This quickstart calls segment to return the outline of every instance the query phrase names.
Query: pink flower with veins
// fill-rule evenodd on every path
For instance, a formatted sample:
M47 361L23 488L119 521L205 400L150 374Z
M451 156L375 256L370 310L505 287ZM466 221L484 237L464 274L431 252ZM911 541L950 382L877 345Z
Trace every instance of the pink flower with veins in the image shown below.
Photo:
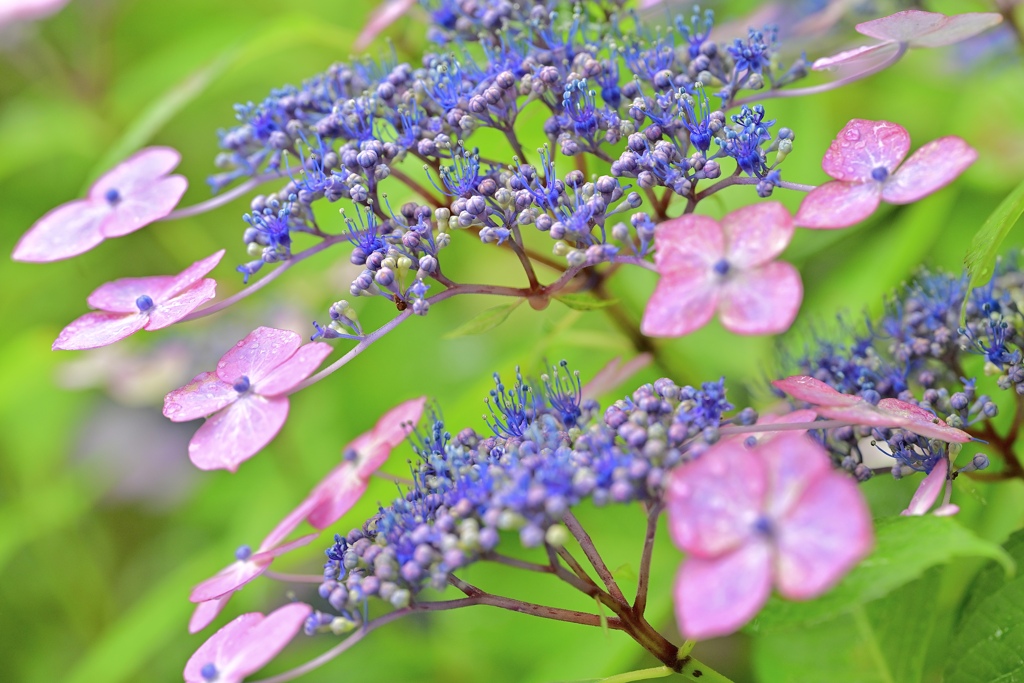
M302 603L290 603L265 616L259 613L243 614L227 624L211 636L190 658L184 670L184 680L188 683L239 683L246 677L262 668L276 656L297 634L312 611L312 607Z
M925 477L909 503L908 508L900 513L905 516L922 516L927 513L947 484L947 476L950 462L945 458L941 458L934 465L931 472ZM959 512L959 507L949 503L943 503L931 513L937 516L951 516Z
M934 414L916 405L896 399L886 398L873 405L863 398L838 392L827 384L809 376L792 376L785 379L771 382L775 387L796 399L811 404L821 417L845 421L853 424L887 428L900 428L928 438L949 442L963 443L973 440L968 433L948 425Z
M882 200L894 204L912 203L940 189L954 180L977 159L977 153L962 138L951 136L938 139L923 146L901 165L910 148L910 139L906 130L896 123L853 119L839 133L824 156L822 167L828 175L835 179L811 191L803 200L795 218L795 224L802 227L828 229L848 227L870 216Z
M290 331L261 327L248 334L220 359L215 372L203 372L183 387L171 392L165 397L163 414L173 421L180 422L211 416L199 429L190 441L189 454L192 462L201 469L227 469L234 472L240 463L250 458L276 436L285 422L289 409L288 393L314 372L332 350L330 345L320 342L303 345L301 336Z
M109 345L143 329L152 331L166 327L182 319L203 303L215 297L216 281L205 277L219 262L226 251L220 251L192 265L177 275L119 279L102 285L88 297L87 302L98 311L85 314L65 327L52 345L53 350L70 350L91 349Z
M364 49L381 33L417 4L417 0L384 0L372 12L366 24L355 41L355 49L360 50Z
M709 217L690 214L661 223L655 230L655 263L661 278L644 312L640 330L647 336L683 336L707 324L717 311L724 328L738 334L754 335L779 333L789 328L799 310L803 292L799 272L789 263L772 260L786 248L794 233L793 218L779 202L765 202L736 210L726 215L720 223Z
M871 514L852 477L834 470L827 452L809 437L786 431L750 449L737 439L722 440L698 458L670 472L666 498L669 527L674 543L688 555L678 571L673 592L679 628L686 639L700 640L732 633L751 619L767 601L774 583L782 597L794 600L812 599L826 592L873 547Z
M20 239L12 255L13 260L32 262L46 262L64 259L84 253L108 238L124 236L168 215L178 203L187 188L187 180L181 175L167 175L180 162L180 153L169 147L151 147L140 151L98 179L90 190L88 198L69 202L50 211L35 223Z

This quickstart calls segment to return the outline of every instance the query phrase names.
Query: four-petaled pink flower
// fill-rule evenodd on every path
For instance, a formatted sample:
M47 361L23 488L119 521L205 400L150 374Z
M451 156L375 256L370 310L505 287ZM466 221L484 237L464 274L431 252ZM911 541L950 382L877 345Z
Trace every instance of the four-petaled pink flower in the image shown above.
M69 202L50 211L35 223L22 237L16 246L12 256L17 261L46 262L64 259L86 252L106 239L129 234L168 215L177 204L187 188L187 180L181 175L167 175L180 162L180 154L172 148L152 147L140 151L98 179L90 190L88 198Z
M224 626L210 637L190 658L184 670L184 680L188 683L239 683L247 676L261 669L279 653L297 634L312 611L311 606L301 603L290 603L265 616L260 613L243 614Z
M922 516L929 511L947 485L947 477L949 466L948 458L943 457L936 462L931 471L924 479L913 496L907 508L900 513L905 516ZM959 506L949 503L943 503L931 513L937 516L951 516L959 512Z
M786 248L794 232L792 216L779 202L766 202L742 208L726 215L720 223L709 217L690 214L658 224L655 233L655 263L661 278L645 310L640 330L648 336L682 336L704 326L718 310L723 326L731 332L750 335L779 333L789 328L796 316L802 299L802 284L798 271L788 263L772 260Z
M768 600L773 583L783 597L795 600L810 599L826 592L869 551L874 541L870 512L852 477L834 470L829 457L822 447L804 435L786 432L751 448L734 439L720 441L697 459L671 471L666 497L669 528L675 542L688 555L678 571L673 595L680 629L686 639L704 639L732 633L750 620Z
M934 414L916 405L897 399L886 398L873 405L862 397L845 394L837 391L827 384L809 376L792 376L785 379L771 382L775 387L796 399L811 404L821 417L845 421L855 424L885 428L900 428L930 439L936 439L948 442L964 443L973 439L968 433L948 425Z
M201 469L227 469L234 472L240 463L251 457L276 436L286 420L289 409L288 393L311 374L331 351L332 347L324 343L303 344L300 335L290 331L261 327L253 331L222 357L215 372L203 372L183 387L169 393L165 398L163 414L173 421L182 422L212 415L199 429L190 441L189 454L192 462Z
M977 153L961 137L949 136L926 143L900 166L910 147L910 136L904 128L892 122L852 119L838 134L823 158L822 167L828 175L835 179L811 191L803 200L795 218L796 226L828 229L848 227L870 216L882 200L894 204L907 204L918 200L952 182L976 159Z
M118 341L142 329L152 331L166 327L178 321L202 304L215 296L216 280L204 277L219 263L225 252L221 251L193 264L177 275L119 279L105 284L94 291L87 300L90 306L100 310L85 314L65 327L51 347L55 350L74 350L98 348Z

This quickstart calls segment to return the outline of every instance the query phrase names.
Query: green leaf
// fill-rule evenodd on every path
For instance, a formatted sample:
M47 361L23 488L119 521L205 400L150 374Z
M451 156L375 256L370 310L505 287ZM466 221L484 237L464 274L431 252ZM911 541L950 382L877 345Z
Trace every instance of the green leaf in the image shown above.
M612 306L619 302L615 299L601 299L591 293L569 293L553 297L553 298L568 307L575 310L584 311L598 310Z
M964 608L963 616L954 639L958 645L947 663L944 680L950 683L984 683L989 681L1024 682L1024 660L1020 655L1024 650L1024 575L1008 579L997 564L993 563L984 568L974 580ZM1024 531L1017 531L1003 547L1016 562L1024 562Z
M964 260L969 276L969 289L984 284L992 277L1001 244L1024 211L1024 181L1022 181L1003 201L988 218L983 226L975 235ZM966 298L961 313L961 320L965 317Z
M1007 574L1014 572L1015 562L1001 546L976 536L953 519L946 517L924 516L920 517L898 517L878 521L876 528L876 547L873 553L850 572L838 586L822 597L808 602L791 602L773 597L750 628L755 631L765 631L782 627L816 623L849 611L856 606L885 595L920 576L929 567L945 563L955 557L986 557L998 562Z
M515 309L523 303L524 299L518 299L512 302L487 309L465 323L445 335L444 339L452 339L465 336L482 334L491 330L503 323Z

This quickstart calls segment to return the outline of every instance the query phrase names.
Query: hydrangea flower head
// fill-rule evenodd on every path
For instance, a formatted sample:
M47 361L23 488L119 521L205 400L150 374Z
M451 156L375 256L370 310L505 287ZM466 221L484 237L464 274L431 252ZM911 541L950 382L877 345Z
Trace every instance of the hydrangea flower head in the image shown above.
M732 633L752 618L768 599L773 583L787 599L804 600L823 594L868 553L874 542L870 512L853 479L833 469L825 449L804 435L785 432L752 448L737 440L722 440L697 459L672 471L666 496L670 531L675 542L687 555L677 575L674 592L677 617L681 631L687 639L703 639Z
M188 683L239 683L247 676L259 670L269 662L288 644L301 628L312 610L311 606L301 603L290 603L265 616L259 613L250 613L239 616L212 635L190 658L184 670L184 680Z
M811 191L802 202L795 219L797 225L810 228L840 228L852 225L870 216L882 200L894 204L912 203L940 189L951 182L973 163L978 154L962 139L955 136L944 137L930 142L919 149L901 165L910 147L910 136L904 128L892 122L852 119L839 133L824 156L822 167L828 175L835 179Z
M182 176L169 174L180 161L180 153L169 147L151 147L140 151L98 179L85 199L71 201L48 212L25 233L16 246L12 256L15 260L31 262L49 262L68 258L88 251L106 239L126 235L169 215L187 189L187 180Z
M234 472L240 463L251 457L276 436L286 420L289 409L288 393L310 375L331 351L332 346L319 342L302 345L302 336L290 331L261 327L249 334L222 357L215 372L203 372L183 387L169 393L165 398L163 414L173 421L180 422L211 415L191 439L189 450L191 461L201 469L227 469Z
M719 222L709 217L690 214L661 223L655 230L655 261L661 279L646 308L641 326L643 333L649 336L682 336L703 327L718 311L723 326L731 332L750 335L779 333L789 328L798 312L803 292L799 273L791 264L774 260L787 246L794 232L792 216L779 202L767 202L742 208L728 214Z
M204 278L220 261L226 251L220 251L193 264L177 275L119 279L105 284L94 291L86 301L98 311L85 314L64 328L51 347L55 350L74 350L98 348L118 341L142 329L152 331L166 327L178 321L205 302L215 297L216 281L211 278Z

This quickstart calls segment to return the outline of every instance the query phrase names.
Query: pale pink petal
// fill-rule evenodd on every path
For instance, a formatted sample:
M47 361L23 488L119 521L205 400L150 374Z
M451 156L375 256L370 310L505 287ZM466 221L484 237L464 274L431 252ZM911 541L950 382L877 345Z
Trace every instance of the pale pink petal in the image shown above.
M116 190L122 197L132 194L138 189L148 187L155 181L165 176L177 166L180 160L180 153L171 147L147 147L133 155L99 178L90 190L89 197L94 200L106 202L106 195L111 190Z
M378 5L371 14L366 24L355 41L355 49L360 50L365 49L373 40L379 34L398 19L416 4L417 0L386 0L383 4Z
M794 232L793 218L789 212L780 202L763 202L738 209L724 216L721 223L727 245L724 256L730 267L745 269L762 265L771 261L783 251L792 239Z
M102 222L100 228L104 237L113 238L129 234L167 216L179 202L187 188L187 182L184 177L175 175L161 180L146 188L142 189L131 195L126 195L113 207L113 211Z
M794 220L796 225L807 228L826 229L833 229L849 227L869 217L876 209L880 201L882 184L874 181L862 183L851 183L840 181L831 181L816 188L806 195L802 201Z
M310 511L315 506L316 502L311 495L284 518L270 533L262 542L259 547L259 552L276 547L304 521L305 521ZM311 539L316 536L310 536Z
M666 506L670 532L676 545L693 557L712 558L731 551L748 541L753 533L753 527L760 516L766 491L765 462L750 449L737 441L721 441L698 458L671 471L666 494Z
M232 593L227 593L219 598L212 600L198 603L195 608L189 622L189 633L195 634L207 627L219 614L230 599Z
M175 276L150 276L138 278L123 278L105 283L92 292L87 299L88 304L94 308L104 311L122 313L139 313L137 301L140 296L149 296L155 303L161 292L173 284Z
M803 294L802 284L799 273L791 264L777 261L753 270L743 271L728 279L722 291L718 308L723 327L736 334L752 335L775 334L783 332L791 326L799 310Z
M824 474L832 470L831 460L824 448L800 432L784 432L765 442L757 450L758 455L765 460L768 480L767 507L766 512L773 518L777 519L787 514L800 499L805 490Z
M260 327L250 333L223 356L217 366L217 374L223 381L233 384L245 375L253 386L292 356L302 343L302 336L290 331L264 327Z
M228 661L241 646L249 632L265 618L261 613L248 613L238 617L224 626L212 635L192 656L187 663L184 672L184 680L188 683L209 683L208 679L203 676L201 672L209 663L217 666L219 674L223 662ZM226 678L222 675L217 681L238 681L242 678Z
M899 49L898 43L889 41L867 46L863 46L840 52L829 57L819 58L813 63L811 68L818 71L839 68L846 68L855 69L859 72L869 70L888 58Z
M690 276L677 275L663 275L647 304L641 323L641 330L644 335L655 337L673 337L688 334L706 325L714 315L718 302L719 295L713 271L704 271Z
M149 321L145 329L152 331L166 327L180 320L204 303L213 299L216 295L216 288L217 284L215 280L208 278L197 283L173 297L158 303L149 313Z
M107 205L87 200L76 200L55 208L43 216L21 237L12 254L13 260L28 262L50 262L68 258L84 253L101 243L104 238L100 230L100 224L111 209Z
M948 425L934 414L916 405L896 399L882 399L878 404L878 409L899 419L903 428L925 437L949 442L966 443L973 438L966 432Z
M80 350L97 348L114 343L142 329L146 325L147 317L140 314L128 314L101 312L86 313L65 327L52 345L52 350Z
M385 413L377 422L371 432L358 438L346 448L358 452L357 473L366 480L384 464L393 448L401 444L421 417L426 401L426 397L419 397L402 403Z
M224 382L211 372L205 372L196 376L186 385L167 394L164 401L163 415L173 421L178 422L190 421L215 413L238 399L239 395L232 384Z
M593 376L582 388L582 396L584 400L595 399L613 390L650 364L654 357L647 353L642 353L629 361L623 364L620 357L615 358Z
M931 471L922 481L912 498L908 506L901 514L905 516L920 516L926 514L936 501L946 485L948 470L948 461L943 458L936 462Z
M827 591L858 562L869 553L873 545L873 535L871 514L855 481L851 476L835 471L827 471L806 489L800 499L785 517L776 520L777 584L780 593L788 599L801 600L813 598Z
M270 561L295 549L306 546L314 540L319 537L319 533L312 533L298 538L283 544L266 547L266 539L261 547L263 549L251 556L250 561L261 563L265 562L269 564ZM277 528L272 534L276 536Z
M253 557L244 561L238 560L223 569L211 578L204 581L195 587L189 596L189 600L196 603L206 602L218 598L235 591L264 572L273 558L263 558L256 562Z
M674 589L675 608L680 631L687 640L702 640L729 634L737 630L754 617L768 599L771 589L772 571L770 546L762 540L754 539L732 552L715 559L686 558L678 571Z
M306 518L313 527L321 530L331 526L355 505L368 488L367 480L359 474L354 463L344 462L337 468L314 489L308 500L314 501L314 505Z
M253 391L265 396L273 396L282 394L287 392L311 375L322 362L334 350L331 345L320 342L306 344L301 347L289 358L272 370L261 379L253 381Z
M822 167L828 175L838 180L852 182L866 182L878 179L871 174L880 168L891 174L905 157L910 148L910 137L905 129L893 122L852 119L836 136L823 158Z
M949 136L932 141L918 149L882 186L882 199L889 203L900 204L912 203L952 182L977 159L977 152L959 137Z
M844 394L834 389L826 383L811 377L798 375L779 380L775 380L771 383L778 389L798 400L817 406L851 406L866 403L861 397Z
M907 421L890 413L880 411L865 400L855 404L847 406L818 406L816 409L820 416L824 418L845 421L851 424L887 428L902 427Z
M933 515L941 517L957 515L960 510L959 506L952 504L946 504L940 506L933 511Z
M755 426L761 425L768 427L775 425L787 425L812 422L817 418L817 413L809 409L801 409L780 415L764 414L759 416ZM724 438L746 442L753 438L757 444L763 444L783 434L804 434L807 429L787 429L783 430L774 430L741 432Z
M248 394L208 419L195 434L189 444L189 457L199 469L226 469L233 472L237 470L238 465L254 455L275 437L285 423L289 408L288 399L283 397L267 398L254 394Z
M883 40L906 42L927 34L940 27L947 18L944 14L911 9L898 12L894 14L858 24L855 30L864 35Z
M655 230L655 264L661 276L683 274L693 277L696 273L704 273L725 255L724 237L721 225L716 221L706 216L691 214L660 223Z
M159 295L159 300L169 298L193 285L214 269L218 265L225 253L223 249L209 256L194 263L173 278L173 282L163 291Z
M912 38L909 42L912 47L932 48L950 45L965 40L981 33L1001 23L1003 17L997 13L966 13L948 16L933 30L916 38Z

